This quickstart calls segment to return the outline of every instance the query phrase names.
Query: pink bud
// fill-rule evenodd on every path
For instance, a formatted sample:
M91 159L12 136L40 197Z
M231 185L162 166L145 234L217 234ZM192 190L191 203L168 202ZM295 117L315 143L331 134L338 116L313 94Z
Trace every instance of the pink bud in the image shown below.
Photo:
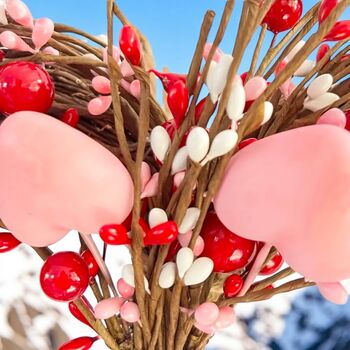
M199 256L203 252L205 243L204 242L203 238L200 236L199 236L196 241L193 251L194 252L194 256Z
M197 323L205 326L209 326L214 324L218 319L219 315L219 310L218 306L214 303L210 302L206 302L197 307L194 316Z
M249 80L248 81L245 85L246 101L251 101L255 100L265 91L267 87L267 83L265 79L262 77L256 76Z
M216 328L219 329L226 328L232 325L235 321L235 315L234 311L232 307L226 306L228 307L224 307L220 308L219 315L219 316L215 324Z
M140 319L140 313L139 308L137 304L133 302L127 302L121 307L120 312L122 319L130 323L134 323L139 321Z
M197 239L193 250L194 256L198 256L203 252L204 248L204 244L205 244L203 239L200 235ZM178 236L178 240L182 247L188 247L189 244L192 236L192 231L189 231L188 233L182 234Z
M13 20L22 25L26 27L33 28L33 18L31 13L27 6L21 1L19 0L7 0L6 7L6 9L9 15Z
M13 32L9 31L5 31L0 34L0 41L4 47L5 47L11 50L24 51L30 52L33 53L34 51L30 46L25 43L23 39L21 39L18 35Z
M59 56L60 54L58 50L50 46L46 47L42 50L42 51L48 54L55 56Z
M204 325L200 323L196 322L195 325L196 328L205 333L211 335L216 331L215 325Z
M52 36L52 35L54 31L54 24L52 20L48 18L43 18L36 20L34 26L32 34L32 39L36 49L38 50L48 42Z
M107 319L119 313L120 309L125 301L126 300L120 297L114 297L112 298L106 299L99 302L96 306L94 312L96 318L99 319Z
M150 180L146 185L141 195L141 199L145 198L149 198L155 196L157 192L158 188L159 177L159 173L155 173Z
M139 80L133 80L130 85L130 92L135 98L139 99L141 94L141 85Z
M120 278L117 282L117 287L118 291L123 298L127 299L131 298L134 294L135 290L134 287L131 286L127 284L123 278Z
M144 162L142 162L141 167L141 189L143 190L148 182L150 181L152 175L151 174L151 169L148 163Z
M100 115L106 112L109 108L112 102L112 97L110 96L101 96L91 100L88 104L88 110L90 114L95 115Z
M203 57L206 61L208 59L209 53L212 47L212 43L206 43L205 47L204 48ZM214 61L218 62L220 61L223 54L224 53L220 50L222 49L217 48L214 54L213 59Z
M120 60L120 58L121 52L119 48L114 46L113 47L113 52L112 50L113 57L118 64ZM106 63L108 63L108 58L107 60L108 54L108 50L106 47L103 51L103 61Z
M96 92L103 94L110 94L111 92L111 84L109 79L103 76L97 76L93 78L92 82L92 86Z
M124 59L121 63L120 65L120 69L123 76L124 77L128 77L134 75L134 72L131 66L128 61Z

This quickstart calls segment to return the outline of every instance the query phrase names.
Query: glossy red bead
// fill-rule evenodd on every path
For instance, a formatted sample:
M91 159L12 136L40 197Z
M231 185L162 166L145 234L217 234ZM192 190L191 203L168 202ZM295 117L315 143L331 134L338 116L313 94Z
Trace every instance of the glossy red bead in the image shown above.
M99 270L99 267L93 255L90 250L85 250L81 255L86 264L87 264L90 276L90 277L94 277L98 274Z
M175 122L178 127L181 123L186 113L188 107L189 101L189 92L185 83L181 80L177 80L170 88L167 97L167 103L170 110L174 118Z
M174 260L175 257L178 252L182 247L179 241L178 240L174 240L171 244L169 248L167 256L165 260L165 262L169 262Z
M148 72L153 73L161 80L163 87L166 92L169 92L169 90L173 85L176 82L180 80L184 82L182 83L186 83L187 75L183 74L172 73L164 72L160 72L156 70L152 69Z
M105 225L100 229L99 233L102 240L106 243L112 245L120 245L131 244L131 241L128 235L128 233L124 225L114 224L107 224L109 225Z
M172 140L173 140L175 133L177 129L177 127L174 120L172 119L167 121L162 124L162 127L164 127L168 134L171 139Z
M350 37L350 20L342 20L344 21L339 21L335 23L335 24L328 34L324 37L323 41L337 41L344 40Z
M302 13L303 9L303 5L301 0L275 0L264 18L262 23L267 25L268 29L274 33L279 33L290 29L300 20Z
M66 301L66 302L74 300L82 296L88 286L89 280L89 273L87 265L80 255L74 252L59 252L49 257L45 262L40 273L40 282L42 289L47 296L52 299L58 301Z
M137 34L135 30L129 25L125 25L121 30L119 38L119 45L121 50L129 62L134 65L139 66L141 62L141 45Z
M11 233L5 232L1 232L0 235L0 253L4 253L10 251L14 249L19 245L22 243L14 237Z
M318 20L320 24L328 17L331 12L341 0L323 0L319 8L318 16Z
M255 242L250 240L245 239L228 230L220 221L215 213L216 212L209 212L205 220L202 230L201 235L204 241L205 245L202 255L211 258L214 263L214 271L226 273L245 267L250 261L255 248Z
M88 321L78 308L73 301L72 301L68 303L68 307L71 314L78 320L83 323L92 328ZM87 308L93 313L92 307L91 306L87 299L83 296L80 299L81 301L85 306Z
M60 346L58 350L87 350L91 349L92 345L100 338L97 337L82 337L69 341L64 344Z
M319 48L317 53L316 60L318 63L323 58L330 49L329 45L327 44L322 44Z
M77 125L80 119L79 113L78 112L76 108L68 108L64 113L61 118L62 121L70 126L75 128Z
M205 97L196 105L195 112L195 121L197 124L204 110L206 102L209 97ZM210 117L214 112L216 108L217 104L216 102L215 105L210 104L213 106L210 111Z
M175 222L171 221L166 222L158 225L150 229L146 234L144 241L145 246L154 245L164 245L172 243L177 237L178 235L178 228Z
M240 75L243 85L245 85L246 81L247 83L248 73L250 72L245 72Z
M350 109L346 111L344 111L346 118L346 124L345 129L349 131L350 131Z
M262 275L270 275L276 272L280 269L284 262L284 260L280 253L278 252L277 252L272 259L270 259L262 269L261 269L259 274Z
M234 274L230 276L225 280L223 288L224 288L224 294L226 298L231 298L237 296L238 294L241 290L243 286L244 282L243 278L239 275Z
M242 149L244 148L257 141L259 141L255 138L249 138L247 139L243 140L239 143L238 147L240 151Z
M49 74L39 65L29 62L14 62L3 65L0 69L0 112L7 115L20 111L33 111L45 113L49 110L53 102L54 94L54 84Z

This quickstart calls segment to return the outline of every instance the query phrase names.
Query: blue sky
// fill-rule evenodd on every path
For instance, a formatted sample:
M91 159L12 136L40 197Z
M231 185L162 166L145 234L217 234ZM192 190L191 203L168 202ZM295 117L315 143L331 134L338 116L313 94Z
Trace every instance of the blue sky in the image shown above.
M181 0L175 1L153 0L118 0L119 5L127 17L144 32L151 42L156 59L157 68L161 69L166 65L171 71L186 72L191 61L202 19L207 9L212 9L217 13L215 27L217 27L225 1L221 0ZM23 0L28 4L36 18L45 16L51 18L55 21L75 26L96 35L106 33L105 0L62 0L58 1L46 0ZM231 52L242 6L242 0L237 0L234 14L221 47L224 51ZM242 73L248 66L255 41L253 40L240 70ZM304 12L314 4L316 0L303 0ZM350 15L349 7L343 17L349 19Z

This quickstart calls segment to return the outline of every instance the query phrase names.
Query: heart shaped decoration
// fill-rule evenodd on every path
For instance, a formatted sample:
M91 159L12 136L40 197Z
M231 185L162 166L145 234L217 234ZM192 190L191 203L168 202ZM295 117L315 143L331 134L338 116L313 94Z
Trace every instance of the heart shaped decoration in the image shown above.
M71 230L76 229L85 234L96 233L106 222L122 223L130 212L133 205L133 182L124 165L110 152L89 137L64 123L44 114L33 112L19 112L9 116L0 126L0 157L4 171L0 175L0 195L3 199L0 204L0 217L16 238L23 242L33 246L45 246L57 242Z
M350 238L349 234L350 220L350 134L342 128L329 125L313 125L280 133L253 143L236 154L231 160L220 188L214 202L217 214L226 227L246 238L266 242L275 246L292 268L310 280L318 282L337 282L350 277Z

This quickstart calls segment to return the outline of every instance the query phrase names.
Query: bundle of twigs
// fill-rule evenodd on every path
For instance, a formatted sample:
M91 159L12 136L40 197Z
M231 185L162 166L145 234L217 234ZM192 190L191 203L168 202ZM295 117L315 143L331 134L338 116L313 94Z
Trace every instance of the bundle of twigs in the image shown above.
M171 187L171 165L185 133L194 125L206 127L214 107L211 99L207 98L203 112L196 125L194 115L196 105L216 49L220 45L234 9L234 0L227 0L213 44L206 63L202 63L202 54L216 14L209 10L205 15L187 78L187 86L191 97L189 109L181 125L175 134L170 149L161 167L154 159L149 146L149 134L151 129L167 120L167 113L156 101L154 85L148 72L154 65L150 46L143 35L139 33L144 51L141 67L133 67L136 76L129 78L141 81L141 96L139 100L132 96L120 86L121 72L112 57L114 19L119 19L123 25L130 24L113 0L107 0L108 34L108 65L103 62L101 49L105 47L105 43L89 34L62 24L56 24L54 34L48 44L59 51L59 57L41 53L29 54L7 51L5 63L15 60L27 60L45 64L55 83L56 93L51 115L59 118L67 108L74 107L78 110L81 118L77 128L113 152L126 166L133 178L135 189L135 198L133 211L131 255L135 273L135 298L141 313L141 322L131 325L124 323L118 315L103 322L96 320L91 312L79 300L75 303L108 347L115 350L122 349L204 349L210 337L194 327L194 318L180 311L180 307L192 309L205 301L212 301L222 306L268 299L277 294L313 285L301 278L285 283L279 281L294 273L292 269L288 268L255 284L243 296L225 299L222 293L223 276L214 272L207 281L187 288L178 276L172 289L161 289L157 283L170 246L144 247L139 220L141 213L141 183L140 174L141 162L146 159L159 174L159 184L157 195L149 199L149 207L163 208L175 223L181 223L192 200L192 190L196 182L195 206L200 209L200 216L194 229L189 247L193 248L229 160L236 149L202 167L195 163L191 163L179 188L173 194ZM286 130L315 123L323 112L334 106L344 111L350 108L350 57L342 58L349 52L350 46L346 40L337 42L304 78L286 100L278 89L317 47L346 7L350 4L350 0L342 0L329 16L309 38L304 46L275 78L261 96L255 100L240 122L238 128L239 141L249 137L261 138ZM262 76L268 78L302 38L312 31L317 21L318 3L275 45L270 48L258 66L267 27L260 24L274 0L265 0L262 6L259 0L245 0L243 7L238 33L232 49L233 58L225 88L221 96L209 133L211 140L221 131L230 126L226 113L226 107L234 78L240 66L243 55L255 32L260 29L260 34L247 77ZM306 92L306 86L310 80L324 73L330 73L334 78L333 90L340 98L334 104L313 113L303 108ZM107 112L98 117L89 115L86 104L96 95L90 84L95 73L111 79L113 105ZM92 279L90 285L98 302L111 295L104 277L100 272L98 280ZM30 45L30 30L13 23L0 26L0 33L8 29L18 34ZM274 112L270 120L261 127L263 116L263 104L267 100L274 105ZM34 248L44 260L52 253L48 248ZM145 292L144 275L150 283L150 295ZM264 288L278 281L280 286L271 289ZM245 277L248 272L244 269L238 272ZM272 249L269 258L275 254Z

